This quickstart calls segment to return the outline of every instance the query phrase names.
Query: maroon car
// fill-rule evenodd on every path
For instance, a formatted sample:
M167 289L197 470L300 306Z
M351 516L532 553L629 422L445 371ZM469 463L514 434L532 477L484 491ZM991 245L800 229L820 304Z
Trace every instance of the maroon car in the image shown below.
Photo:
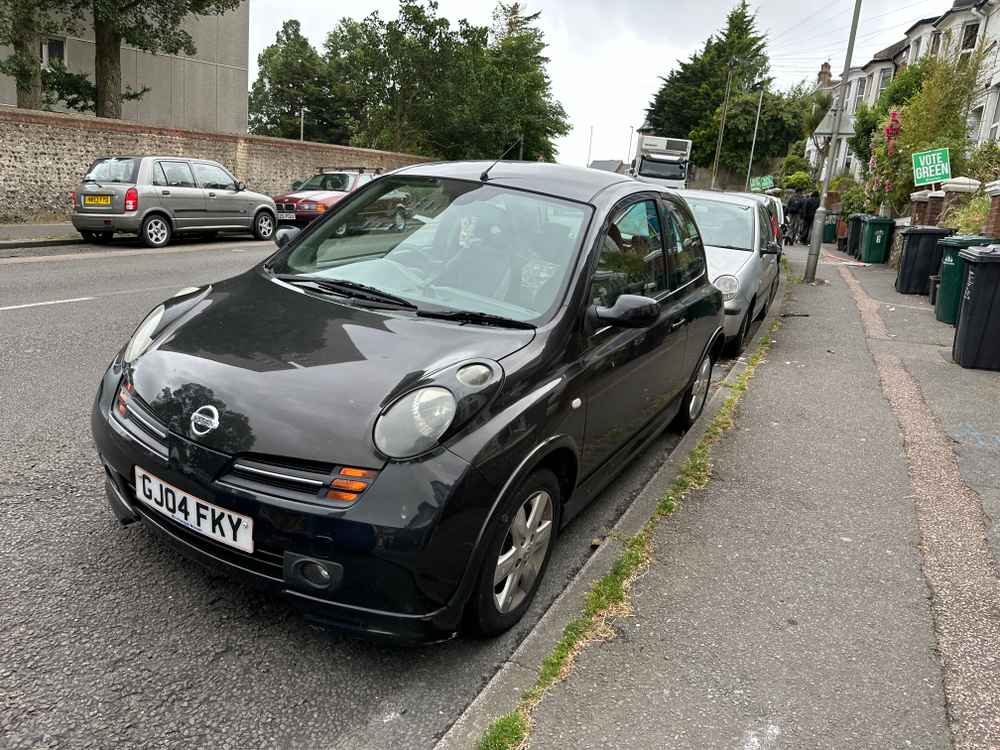
M347 194L366 184L380 174L380 170L369 170L363 167L333 167L320 168L318 173L304 182L293 183L292 192L274 197L279 225L294 225L303 227L322 215Z

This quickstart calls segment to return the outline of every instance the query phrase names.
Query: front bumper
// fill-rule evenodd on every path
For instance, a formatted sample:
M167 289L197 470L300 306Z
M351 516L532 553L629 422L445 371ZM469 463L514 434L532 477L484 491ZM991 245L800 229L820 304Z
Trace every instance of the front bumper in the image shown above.
M138 520L183 554L209 568L252 583L257 588L283 596L311 620L366 636L408 642L426 642L449 637L457 630L476 570L476 540L497 492L475 468L443 448L425 460L387 464L356 506L342 509L222 488L213 480L233 459L171 433L168 458L164 458L133 438L110 413L120 374L112 368L104 378L92 415L92 431L106 471L108 502L122 524ZM254 518L254 553L246 553L199 534L135 499L134 466L139 466L196 497ZM333 589L317 591L289 572L289 561L304 556L342 571L342 578Z
M141 217L135 214L89 214L74 212L71 217L72 224L79 231L92 231L96 232L109 231L131 233L138 234L142 221Z

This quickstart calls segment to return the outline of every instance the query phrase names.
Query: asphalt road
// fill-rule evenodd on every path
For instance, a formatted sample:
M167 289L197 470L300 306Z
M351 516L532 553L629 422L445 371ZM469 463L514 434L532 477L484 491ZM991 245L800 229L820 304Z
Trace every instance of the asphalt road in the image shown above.
M508 656L591 553L591 540L606 532L678 440L668 432L562 535L535 604L519 627L492 641L458 638L429 648L403 649L357 641L309 626L283 602L208 572L178 556L138 526L117 527L103 497L103 480L89 432L89 412L100 374L145 313L173 291L240 273L267 255L273 246L257 243L186 244L153 252L137 246L47 248L29 257L0 259L0 570L0 745L11 748L80 747L237 747L418 748L431 746Z

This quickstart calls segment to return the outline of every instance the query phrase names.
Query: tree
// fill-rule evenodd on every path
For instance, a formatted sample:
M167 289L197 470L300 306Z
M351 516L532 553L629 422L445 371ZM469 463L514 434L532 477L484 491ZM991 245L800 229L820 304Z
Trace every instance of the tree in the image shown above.
M330 75L329 66L301 33L300 23L296 20L287 20L277 34L275 43L264 49L258 57L259 73L249 95L249 131L255 134L286 138L300 138L300 131L307 140L328 143L347 143L349 139L348 117L343 96L334 76Z
M739 4L728 13L725 26L718 35L709 36L702 48L665 77L647 110L647 122L656 133L667 136L688 137L695 139L693 161L703 166L712 163L719 125L717 111L724 99L727 79L732 68L731 96L738 97L748 92L754 83L765 78L769 68L765 37L757 31L755 14L751 12L745 0L740 0ZM692 138L696 130L699 138Z
M0 61L0 72L14 78L18 108L41 109L43 102L43 90L41 48L42 39L47 35L74 30L80 18L80 12L85 0L48 0L44 3L33 0L0 0L0 44L11 47L12 53Z
M122 43L153 53L177 54L183 52L191 56L197 52L191 35L180 26L190 16L218 15L237 8L242 0L93 0L92 10L95 35L95 108L98 117L120 118L122 97L121 48Z
M342 85L342 96L350 114L351 142L361 146L406 151L449 159L472 158L496 158L513 145L510 157L554 159L554 139L569 131L565 111L552 95L543 34L537 27L538 14L526 14L518 3L497 5L492 29L460 21L456 30L439 15L434 1L402 0L397 18L386 22L376 12L361 21L345 19L328 35L325 46L328 75Z
M908 66L898 72L872 106L862 103L855 112L853 134L848 140L848 145L867 172L872 153L872 139L881 122L888 116L889 111L903 106L920 90L929 65L929 57L916 63Z

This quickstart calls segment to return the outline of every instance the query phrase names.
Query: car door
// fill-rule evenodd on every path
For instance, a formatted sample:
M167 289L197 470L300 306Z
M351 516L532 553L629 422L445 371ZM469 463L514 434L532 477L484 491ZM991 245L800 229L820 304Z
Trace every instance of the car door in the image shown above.
M252 218L246 196L237 190L237 181L226 171L218 165L194 161L193 166L196 179L205 194L206 202L207 225L222 228L250 228Z
M196 185L194 176L189 164L185 161L159 160L152 164L152 183L157 194L156 199L170 214L173 219L175 230L181 230L201 226L205 219L205 200L204 191Z
M767 303L772 285L779 272L778 263L778 254L764 252L776 244L775 238L770 216L764 207L760 207L757 212L758 238L755 252L757 256L755 260L759 267L757 300L758 304L758 309L762 309Z
M655 198L646 193L642 198L616 208L599 243L599 255L590 281L589 302L610 308L621 294L633 294L651 297L660 303L659 317L653 325L638 329L607 327L589 331L581 359L585 374L584 391L587 408L585 436L581 459L581 476L585 477L602 466L615 454L633 444L643 430L685 387L683 380L686 322L682 306L671 296L668 269L664 257L660 216Z
M708 279L704 245L694 217L684 202L672 196L665 196L660 199L661 212L664 216L664 234L668 265L670 273L671 295L675 302L684 312L688 330L685 352L685 374L691 378L705 349L719 327L717 294Z

